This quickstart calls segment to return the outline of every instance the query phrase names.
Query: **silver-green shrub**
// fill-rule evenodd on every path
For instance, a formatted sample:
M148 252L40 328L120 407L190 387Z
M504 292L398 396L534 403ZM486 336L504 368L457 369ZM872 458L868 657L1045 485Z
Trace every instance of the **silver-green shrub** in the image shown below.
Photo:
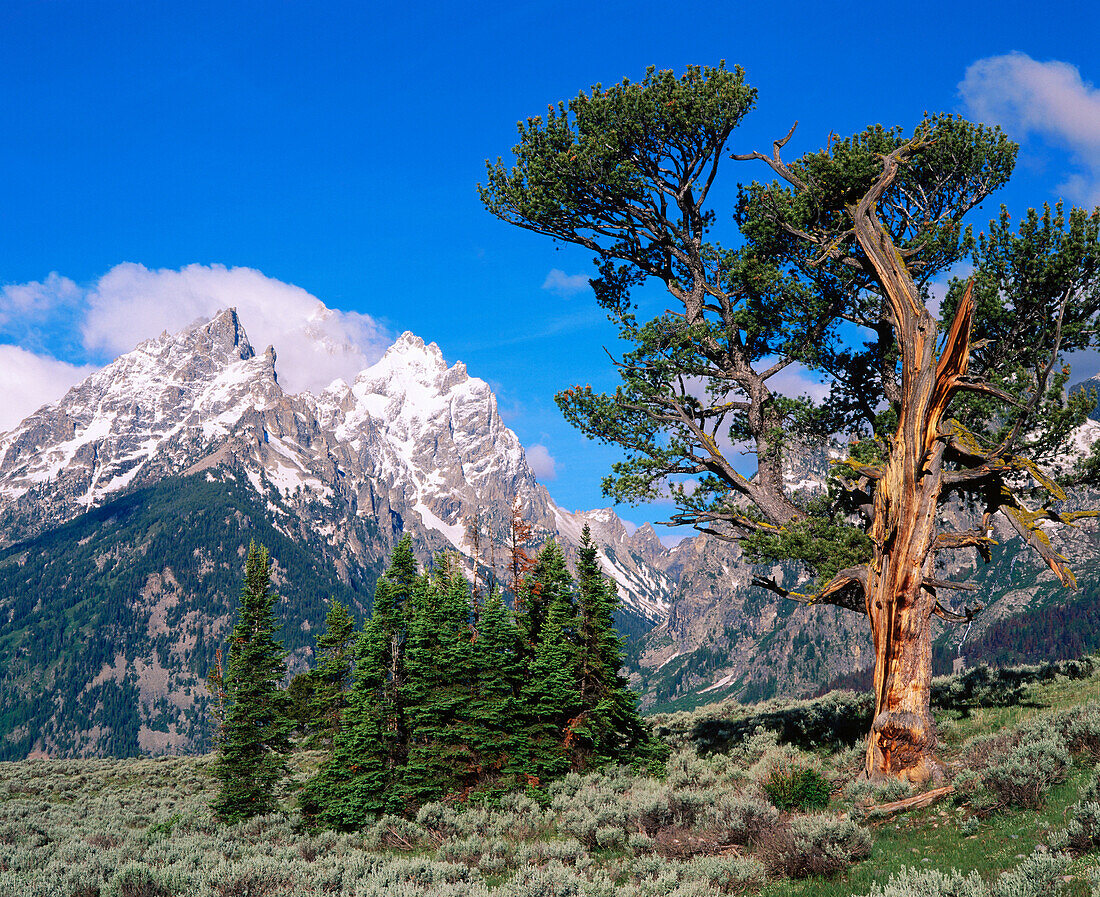
M1058 897L1069 892L1069 887L1063 878L1068 866L1068 857L1039 851L1023 861L1017 869L1004 873L990 885L975 872L964 874L954 870L948 873L931 870L919 870L905 867L884 885L874 885L871 891L859 897Z
M1072 761L1064 740L1056 733L1043 735L1033 731L1030 737L1024 738L1002 758L988 767L983 776L986 785L1008 806L1031 808L1038 808L1042 806L1047 791L1055 784L1064 780Z

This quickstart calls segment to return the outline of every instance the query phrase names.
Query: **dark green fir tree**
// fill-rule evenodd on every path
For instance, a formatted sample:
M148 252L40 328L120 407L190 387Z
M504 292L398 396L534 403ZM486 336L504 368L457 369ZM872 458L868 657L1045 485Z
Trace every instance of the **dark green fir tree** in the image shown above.
M357 829L373 816L399 809L397 782L406 749L405 717L403 708L405 627L405 612L417 603L415 592L423 587L409 536L404 536L396 547L388 569L377 582L371 618L366 622L356 642L353 685L347 697L340 724L333 736L332 754L323 764L318 774L305 787L300 798L303 815L312 823L344 830Z
M563 552L552 539L540 551L531 570L524 578L517 593L517 622L524 638L532 650L543 640L543 630L551 606L557 599L564 598L568 607L573 607L573 594L574 584L568 570Z
M641 752L646 755L655 746L637 711L637 698L619 672L622 665L623 639L614 627L613 616L619 602L614 585L602 572L599 564L597 547L592 541L589 527L585 524L577 560L578 612L577 635L578 659L578 684L584 710L580 721L574 730L577 750L589 750L592 764L626 760Z
M273 811L277 808L275 789L287 773L284 755L289 749L289 735L292 725L285 715L279 685L285 674L285 650L276 636L278 630L273 611L276 598L270 587L270 563L266 548L251 543L248 553L237 621L232 631L226 669L216 668L209 678L220 707L220 724L216 738L217 757L214 772L220 787L211 807L218 818L231 823Z
M471 743L473 739L472 700L476 692L470 588L455 557L445 556L438 559L428 587L418 595L410 618L406 663L406 711L409 729L408 757L403 774L403 788L408 801L414 805L460 793L476 780L476 761Z
M356 641L355 622L348 608L335 598L330 604L325 623L325 630L316 638L317 654L317 665L309 674L312 679L309 700L309 733L306 740L306 746L331 749L335 734L339 727L351 681L354 647Z
M531 601L519 622L528 640L529 668L522 694L530 772L542 785L572 769L573 730L578 725L583 708L577 675L578 651L574 639L578 620L573 581L568 571L563 553L554 541L550 541L540 552L530 578L530 591L538 599Z
M378 643L371 661L379 666L379 703L383 716L383 735L389 768L395 768L404 762L407 745L407 736L403 694L405 682L405 656L409 616L416 602L416 595L424 586L410 536L405 533L396 545L387 570L376 586L372 616L377 632Z
M519 696L525 676L523 644L514 616L505 603L499 589L493 589L481 608L477 636L472 646L477 689L471 707L471 746L482 776L484 790L493 791L505 790L523 782L527 754L520 727L522 705Z

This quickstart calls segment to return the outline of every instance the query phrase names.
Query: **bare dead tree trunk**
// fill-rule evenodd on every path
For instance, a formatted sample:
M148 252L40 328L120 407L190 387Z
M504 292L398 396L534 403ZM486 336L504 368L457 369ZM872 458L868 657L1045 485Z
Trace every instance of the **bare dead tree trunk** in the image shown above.
M900 151L886 158L882 176L854 211L856 235L885 291L901 358L901 383L898 425L875 492L874 516L870 534L874 547L865 593L875 652L875 713L867 745L866 774L872 778L899 778L921 784L942 781L942 770L935 756L937 741L930 710L931 670L931 618L937 607L936 593L925 581L931 579L937 538L936 511L943 484L945 443L940 423L961 378L967 373L974 306L969 286L938 357L936 352L937 324L926 308L899 252L876 215L875 204L894 177L903 155Z
M931 681L931 617L936 605L936 596L922 585L931 562L942 448L920 465L915 445L902 436L890 460L876 495L876 519L872 534L877 550L868 575L867 605L875 653L875 712L868 742L865 772L873 778L898 777L920 784L943 778L935 756L937 741L929 706Z

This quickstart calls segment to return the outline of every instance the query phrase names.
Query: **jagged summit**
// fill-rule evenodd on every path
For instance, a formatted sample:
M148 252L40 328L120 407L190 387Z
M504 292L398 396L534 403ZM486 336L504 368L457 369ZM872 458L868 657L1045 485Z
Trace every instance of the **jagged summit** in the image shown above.
M383 356L394 355L416 356L420 355L434 360L437 366L446 367L441 350L435 342L427 343L420 337L410 331L403 331L385 352Z
M134 350L156 355L168 351L178 350L203 352L220 357L232 356L242 360L255 354L241 323L236 308L231 307L220 311L210 318L199 318L175 334L171 334L166 330L158 337L141 342Z
M105 496L141 480L161 475L201 453L204 446L228 433L248 410L269 407L281 397L274 374L274 352L256 356L234 310L228 309L207 322L186 328L175 335L148 340L70 389L60 401L44 406L0 438L0 496L48 509L39 523L57 522L96 505Z
M481 519L482 540L501 539L513 502L518 499L528 520L543 534L559 533L567 547L577 543L580 529L563 517L532 473L518 438L504 423L488 383L470 375L462 361L449 366L439 347L406 330L379 359L350 382L336 380L318 395L285 393L279 384L274 347L257 356L235 309L229 308L174 333L147 340L74 387L58 402L44 407L0 439L0 534L10 543L70 519L128 490L179 474L241 471L259 494L272 496L272 511L288 531L306 522L330 542L344 564L371 563L405 529L417 534L425 550L453 549L472 557L471 521ZM653 571L643 573L624 547L604 558L615 571L623 599L652 620L662 617L669 587ZM380 545L372 547L344 532L346 519L381 522ZM622 542L627 530L609 509L592 518L601 539Z

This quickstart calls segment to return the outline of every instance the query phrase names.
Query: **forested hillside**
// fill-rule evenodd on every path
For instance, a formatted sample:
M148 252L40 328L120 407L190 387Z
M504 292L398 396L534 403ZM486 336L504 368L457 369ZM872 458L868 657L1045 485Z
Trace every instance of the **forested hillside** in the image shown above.
M54 755L99 754L118 757L170 750L203 751L210 745L211 722L206 713L205 679L227 634L237 601L244 551L252 539L271 545L285 644L300 667L312 647L314 630L323 622L329 597L342 601L360 615L368 611L374 583L368 579L340 579L321 542L293 540L274 527L259 495L244 481L198 474L182 479L169 479L118 498L63 526L0 553L0 609L7 622L0 636L0 651L6 660L0 673L0 760L24 757L38 749Z

